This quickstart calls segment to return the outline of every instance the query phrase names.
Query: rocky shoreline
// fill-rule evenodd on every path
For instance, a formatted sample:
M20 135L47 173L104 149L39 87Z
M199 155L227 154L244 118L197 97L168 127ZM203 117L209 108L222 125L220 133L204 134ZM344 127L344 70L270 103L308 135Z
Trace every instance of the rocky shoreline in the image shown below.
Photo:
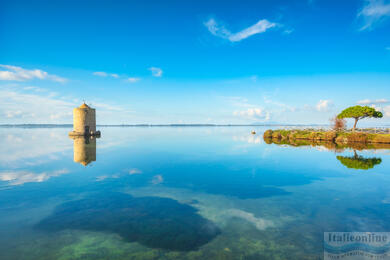
M390 144L390 134L357 132L331 131L321 131L299 130L266 130L263 136L265 140L268 139L279 141L287 140L292 141L299 140L322 141L331 142L340 144L345 143L352 143L375 144Z

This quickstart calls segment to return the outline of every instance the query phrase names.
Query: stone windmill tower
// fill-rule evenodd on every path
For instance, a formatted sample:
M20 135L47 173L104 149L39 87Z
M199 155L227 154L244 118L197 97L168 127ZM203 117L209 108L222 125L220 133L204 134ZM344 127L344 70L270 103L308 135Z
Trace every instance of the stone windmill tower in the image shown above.
M81 106L73 109L73 131L68 134L71 136L98 136L100 135L100 131L96 131L96 113L95 109L91 108L87 104L83 103Z

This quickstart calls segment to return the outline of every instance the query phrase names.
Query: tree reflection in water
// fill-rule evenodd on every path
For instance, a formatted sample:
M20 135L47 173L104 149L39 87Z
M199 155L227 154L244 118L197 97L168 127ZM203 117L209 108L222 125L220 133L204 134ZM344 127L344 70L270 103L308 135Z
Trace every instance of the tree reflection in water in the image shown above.
M372 158L364 158L363 156L359 156L356 152L356 150L354 150L354 156L337 156L337 159L345 166L352 169L358 169L367 170L372 168L376 165L381 164L382 160L383 159L374 157Z
M356 151L359 150L388 149L390 149L390 144L374 143L370 144L362 143L339 143L322 141L300 140L280 139L264 138L265 143L269 144L286 145L296 147L304 146L319 147L323 147L330 151L336 152L337 153L344 152L345 149L354 149L354 156L337 156L336 158L345 166L351 169L356 169L367 170L372 168L376 165L379 165L382 161L382 159L377 157L367 158L358 155Z

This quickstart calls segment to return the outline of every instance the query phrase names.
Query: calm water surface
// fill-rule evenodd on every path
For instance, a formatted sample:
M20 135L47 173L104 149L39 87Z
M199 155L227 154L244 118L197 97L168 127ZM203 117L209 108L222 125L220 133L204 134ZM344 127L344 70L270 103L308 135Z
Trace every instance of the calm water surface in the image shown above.
M266 143L261 136L265 128L256 127L257 135L250 135L251 127L138 127L118 128L101 127L102 137L96 140L70 139L67 135L69 128L0 128L0 259L321 259L323 252L323 231L390 231L390 149L338 148L319 146L294 146Z

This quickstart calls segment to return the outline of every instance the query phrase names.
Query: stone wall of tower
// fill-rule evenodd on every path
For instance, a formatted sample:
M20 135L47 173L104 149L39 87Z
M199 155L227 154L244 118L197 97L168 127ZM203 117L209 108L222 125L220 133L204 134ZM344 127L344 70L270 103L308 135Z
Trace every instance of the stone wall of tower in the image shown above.
M96 114L95 109L87 108L75 108L73 111L73 116L74 132L83 134L87 134L89 133L85 133L86 126L90 127L89 128L89 131L95 133L96 131Z
M87 109L86 121L86 125L89 126L90 131L94 133L96 132L96 114L95 109L90 108L92 109Z

